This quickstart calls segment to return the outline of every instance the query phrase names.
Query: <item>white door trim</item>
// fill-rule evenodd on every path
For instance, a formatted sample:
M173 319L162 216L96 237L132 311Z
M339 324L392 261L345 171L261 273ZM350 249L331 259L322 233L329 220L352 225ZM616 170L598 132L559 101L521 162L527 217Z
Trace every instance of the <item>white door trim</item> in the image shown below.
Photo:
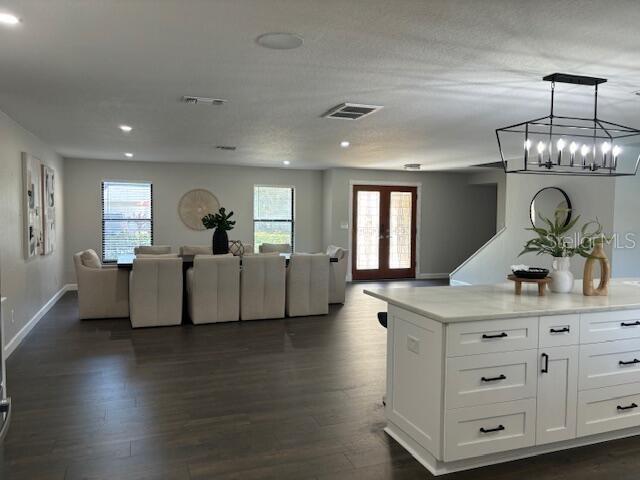
M349 223L348 236L348 245L349 253L348 264L347 281L352 282L353 232L353 191L355 185L369 185L417 187L416 210L416 255L415 278L423 278L420 269L421 225L421 209L422 187L422 182L381 181L363 180L349 180L349 196L348 219Z

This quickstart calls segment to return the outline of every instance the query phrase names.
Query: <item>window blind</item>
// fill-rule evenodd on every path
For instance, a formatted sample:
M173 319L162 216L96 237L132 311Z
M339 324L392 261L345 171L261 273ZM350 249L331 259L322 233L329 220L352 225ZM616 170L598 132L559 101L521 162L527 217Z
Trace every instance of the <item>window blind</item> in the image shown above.
M137 183L104 181L102 185L102 250L103 262L116 261L118 256L125 254L133 254L135 246L153 245L153 199L151 183Z
M293 187L265 186L254 186L254 247L257 252L261 243L287 243L294 247L294 226L295 196Z

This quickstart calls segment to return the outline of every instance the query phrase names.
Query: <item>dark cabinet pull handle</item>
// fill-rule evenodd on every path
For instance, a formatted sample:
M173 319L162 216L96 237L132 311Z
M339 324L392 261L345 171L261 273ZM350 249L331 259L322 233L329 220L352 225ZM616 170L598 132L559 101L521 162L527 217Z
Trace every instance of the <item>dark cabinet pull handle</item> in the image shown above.
M558 329L550 328L549 332L553 334L557 333L561 333L570 332L570 327L565 327Z
M495 381L504 380L507 378L504 374L502 374L497 377L490 377L488 378L483 376L482 378L481 376L481 381L486 382L491 382Z
M632 326L640 326L640 321L637 321L633 322L621 322L621 324L619 324L623 327Z
M488 433L500 431L505 430L505 428L503 425L499 425L499 426L494 428L486 429L483 427L482 427L479 429L481 433Z
M619 365L621 366L626 365L630 365L640 363L640 360L639 360L635 358L633 360L629 361L619 361Z
M482 337L484 339L488 339L503 338L508 336L508 334L504 332L503 332L499 334L491 335L483 334Z
M541 356L543 360L543 366L541 369L541 373L548 373L549 367L549 358L548 354L544 353L540 355Z
M636 408L639 406L635 403L631 403L630 405L626 406L622 406L618 405L616 409L622 411Z

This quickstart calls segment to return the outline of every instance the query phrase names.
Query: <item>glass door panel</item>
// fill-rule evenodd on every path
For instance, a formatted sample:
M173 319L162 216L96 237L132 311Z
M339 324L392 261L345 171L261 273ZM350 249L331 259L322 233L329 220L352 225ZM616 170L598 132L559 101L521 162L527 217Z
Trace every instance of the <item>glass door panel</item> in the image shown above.
M380 192L374 191L359 191L357 194L357 224L356 240L357 244L356 251L356 266L357 270L375 270L379 268L379 259L380 215Z
M389 269L406 269L411 267L412 247L412 192L398 192L392 191L390 195L389 220Z

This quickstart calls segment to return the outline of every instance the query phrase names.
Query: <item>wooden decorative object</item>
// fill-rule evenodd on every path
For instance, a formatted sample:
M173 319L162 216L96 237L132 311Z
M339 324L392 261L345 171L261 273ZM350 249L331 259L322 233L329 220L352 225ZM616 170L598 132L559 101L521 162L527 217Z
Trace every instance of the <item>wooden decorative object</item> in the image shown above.
M218 199L210 192L204 189L195 189L184 194L179 203L178 210L179 215L182 221L189 229L202 231L206 229L202 223L202 218L207 214L217 212L220 207Z
M547 277L540 279L533 279L521 278L511 274L506 277L510 280L515 282L515 295L521 295L522 291L522 283L536 283L538 286L538 296L545 296L546 285L552 281L551 277Z
M586 260L583 278L583 294L586 296L607 296L610 277L610 264L605 252L603 242L602 240L596 240L594 248L591 254ZM600 265L600 281L598 287L594 288L593 284L594 276L594 268L597 261Z

